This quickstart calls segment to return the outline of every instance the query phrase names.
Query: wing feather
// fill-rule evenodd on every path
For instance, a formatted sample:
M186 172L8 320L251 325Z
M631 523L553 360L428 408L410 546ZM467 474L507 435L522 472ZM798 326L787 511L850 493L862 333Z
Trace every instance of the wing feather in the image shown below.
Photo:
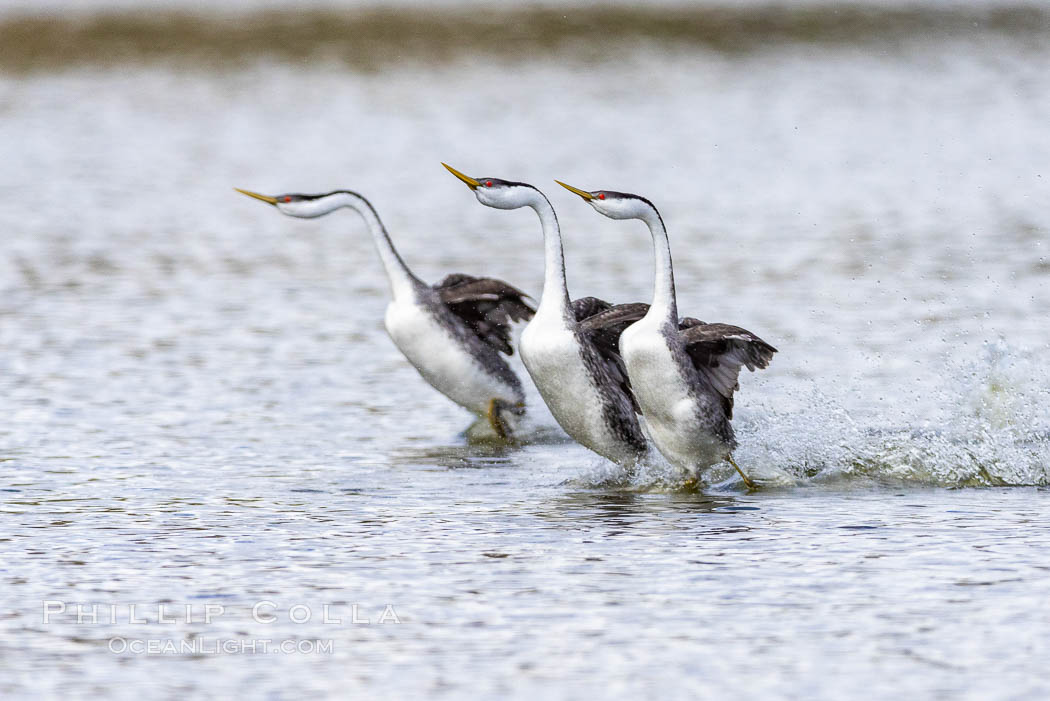
M619 350L619 339L625 329L642 318L648 310L649 304L633 303L613 305L590 296L573 302L573 308L577 313L578 327L582 335L589 339L597 350L603 364L611 380L615 382L629 398L636 413L641 412L632 391L624 362ZM584 311L594 311L590 314L581 318L578 314Z
M613 306L609 303L598 298L589 296L574 300L570 303L570 307L576 321L580 322L600 312L607 310Z
M460 273L449 275L433 287L448 310L461 319L479 338L498 351L510 355L514 354L511 344L511 322L530 320L536 310L526 301L528 295L506 282L491 278L480 278Z
M746 367L751 371L767 367L777 349L750 332L739 327L721 323L707 324L691 318L685 318L680 323L680 332L685 348L700 376L722 397L728 416L732 418L733 397L734 391L739 388L738 378L742 367Z

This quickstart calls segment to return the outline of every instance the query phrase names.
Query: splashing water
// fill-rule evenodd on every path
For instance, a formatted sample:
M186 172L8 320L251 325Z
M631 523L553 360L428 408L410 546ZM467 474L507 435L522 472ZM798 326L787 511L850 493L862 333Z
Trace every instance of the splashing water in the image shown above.
M919 416L908 402L897 403L870 422L855 417L849 403L855 394L830 395L827 387L812 386L796 398L803 411L783 411L765 403L754 411L737 427L741 442L737 460L752 467L760 479L783 484L847 484L854 482L956 487L975 486L1044 486L1050 483L1050 439L1045 398L1049 380L1032 354L1012 349L1004 340L985 344L983 355L971 361L948 365L940 375L942 386L929 393L935 400L936 416Z
M1046 398L1049 384L1033 353L1014 350L1002 339L984 344L980 358L947 365L939 390L933 393L939 410L936 416L919 416L908 403L899 403L870 420L858 419L848 404L857 394L832 395L816 382L793 392L790 400L765 398L738 417L736 428L740 444L734 456L762 489L825 485L839 488L855 486L992 487L1050 485L1050 434ZM744 486L728 462L705 469L698 481L654 454L632 470L596 460L583 467L578 484L642 491L691 490L700 487L737 491Z

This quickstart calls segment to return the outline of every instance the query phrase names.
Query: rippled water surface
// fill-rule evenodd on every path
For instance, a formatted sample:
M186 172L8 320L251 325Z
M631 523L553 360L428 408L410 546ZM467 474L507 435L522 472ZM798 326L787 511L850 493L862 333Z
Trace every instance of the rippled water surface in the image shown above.
M456 26L504 26L463 9L407 19L414 33L398 33L398 15L266 14L217 49L208 16L178 26L169 46L127 40L156 30L137 14L81 35L76 23L47 28L70 41L45 59L30 38L0 59L0 582L0 695L78 697L301 695L520 697L652 696L1046 698L1050 448L1048 344L1050 193L1050 21L1033 5L1001 11L937 2L934 16L878 9L822 20L734 3L727 16L683 9L673 33L655 9L623 11L588 31L548 13L516 15L513 33L459 41ZM471 418L425 385L394 348L380 325L388 291L366 230L350 211L311 221L292 220L233 192L235 186L273 193L356 189L372 199L410 265L428 281L455 271L501 276L538 296L542 277L539 223L530 212L487 210L438 165L443 160L468 173L528 181L547 191L563 223L571 293L631 302L649 297L651 265L645 226L600 218L552 181L642 193L660 207L671 234L682 313L746 326L781 349L768 370L742 376L737 402L738 461L765 486L748 494L724 465L709 471L703 490L685 490L659 460L628 476L564 438L532 389L522 448L469 444L464 433ZM393 27L372 61L321 24L335 17L347 27ZM25 20L0 17L0 36L27 37ZM313 26L321 44L279 43L285 31L308 37ZM133 642L179 647L136 653ZM263 652L261 640L296 648ZM710 29L729 20L729 39Z

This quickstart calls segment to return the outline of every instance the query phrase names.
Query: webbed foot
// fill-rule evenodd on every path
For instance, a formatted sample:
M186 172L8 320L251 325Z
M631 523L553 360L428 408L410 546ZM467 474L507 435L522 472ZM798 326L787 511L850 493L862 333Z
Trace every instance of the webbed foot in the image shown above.
M751 490L756 490L757 486L755 482L749 478L737 464L731 455L727 455L726 459L736 470L741 477L746 486Z
M497 436L503 440L509 440L507 427L500 414L500 407L501 401L493 397L488 404L487 417L490 424Z
M513 427L513 423L508 420L509 416L521 416L524 412L524 403L513 404L497 398L493 398L489 401L486 417L496 435L502 440L511 443L515 442Z

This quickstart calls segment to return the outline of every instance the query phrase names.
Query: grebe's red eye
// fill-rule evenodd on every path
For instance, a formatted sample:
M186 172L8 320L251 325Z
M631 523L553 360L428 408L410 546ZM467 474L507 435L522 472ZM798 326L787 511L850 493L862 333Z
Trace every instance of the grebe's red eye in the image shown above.
M284 199L285 202L289 202L291 201L291 197L289 196L285 196Z
M491 187L492 185L492 181L490 180L485 182L486 187Z
M600 193L598 196L599 199L602 200L606 199L606 197L604 193Z

